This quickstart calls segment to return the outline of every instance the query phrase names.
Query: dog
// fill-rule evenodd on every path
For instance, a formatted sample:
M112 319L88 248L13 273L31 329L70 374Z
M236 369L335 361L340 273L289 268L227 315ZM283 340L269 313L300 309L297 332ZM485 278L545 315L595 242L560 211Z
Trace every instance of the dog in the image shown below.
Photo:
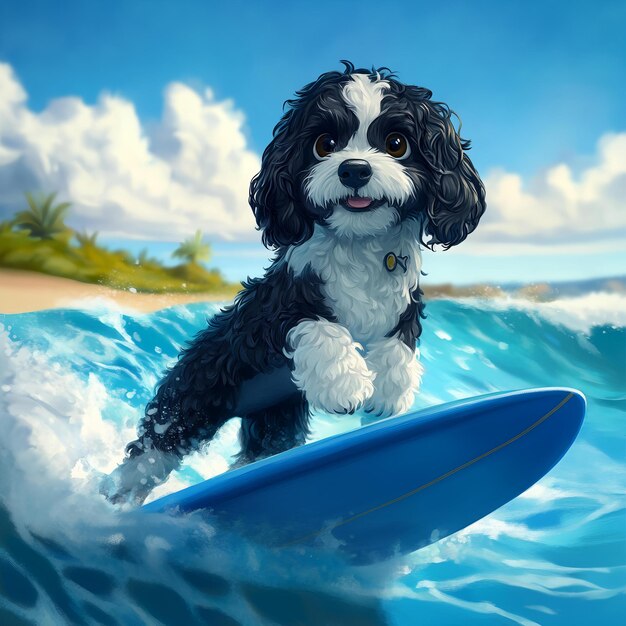
M476 227L486 207L484 186L467 153L470 143L459 136L447 105L433 100L430 89L402 84L388 68L362 70L343 60L344 70L324 73L285 103L286 108L262 157L261 170L250 182L249 201L265 246L275 251L273 261L262 278L248 279L232 305L220 311L182 352L177 363L165 374L138 427L138 439L128 444L125 462L112 474L106 493L111 500L139 503L180 464L183 456L209 441L234 413L241 386L253 377L288 365L299 393L270 407L241 415L239 466L303 444L309 432L310 408L343 415L361 409L383 417L409 410L419 388L422 371L416 348L425 314L420 285L422 247L439 245L446 249L463 241Z

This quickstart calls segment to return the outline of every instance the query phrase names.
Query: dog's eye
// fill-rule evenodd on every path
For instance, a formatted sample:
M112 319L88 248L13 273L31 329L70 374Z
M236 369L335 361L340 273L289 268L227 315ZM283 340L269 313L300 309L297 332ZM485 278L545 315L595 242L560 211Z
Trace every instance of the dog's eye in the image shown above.
M385 144L386 152L393 157L397 159L402 159L408 157L410 153L410 148L407 139L400 133L391 133L386 137Z
M321 159L325 157L334 152L337 146L334 138L328 133L324 133L317 138L314 145L314 153L317 158Z

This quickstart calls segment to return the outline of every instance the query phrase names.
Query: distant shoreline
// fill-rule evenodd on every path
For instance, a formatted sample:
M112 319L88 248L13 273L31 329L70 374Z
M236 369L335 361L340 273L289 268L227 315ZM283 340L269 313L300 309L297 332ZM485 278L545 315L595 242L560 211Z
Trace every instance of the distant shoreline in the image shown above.
M0 314L15 314L59 308L78 308L88 301L106 300L111 301L121 308L147 313L173 306L199 302L230 302L241 288L238 284L220 291L210 292L140 293L125 289L115 289L107 286L83 282L68 278L59 277L34 271L0 268ZM439 285L424 287L425 298L432 299L440 298L480 296L493 298L504 295L498 290L488 286L474 287L456 287L449 285Z
M198 302L220 302L233 300L237 288L207 293L179 293L159 294L135 293L128 290L119 290L101 285L86 283L36 272L2 268L0 272L0 314L8 314L23 313L64 307L73 308L87 300L94 300L102 299L112 301L122 308L146 313L177 305Z
M199 302L230 302L241 288L238 283L207 292L139 293L129 289L118 289L32 271L0 268L0 314L11 314L59 308L80 308L90 301L105 300L113 303L123 309L146 313L173 306ZM494 300L515 297L534 302L547 302L565 297L576 297L599 291L607 293L626 294L626 276L600 279L591 279L566 283L541 283L500 287L487 284L460 286L450 284L422 285L425 300L446 299L484 298Z

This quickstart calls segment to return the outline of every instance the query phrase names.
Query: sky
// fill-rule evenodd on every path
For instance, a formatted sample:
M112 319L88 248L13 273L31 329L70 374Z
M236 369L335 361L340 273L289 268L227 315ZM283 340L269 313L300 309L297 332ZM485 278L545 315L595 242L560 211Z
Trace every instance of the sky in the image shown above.
M389 66L404 82L428 87L462 117L462 134L473 141L470 155L486 184L488 209L477 231L457 249L426 256L426 270L433 282L518 281L559 280L626 273L626 10L625 2L375 2L218 2L184 1L0 2L0 219L22 207L24 190L59 191L59 198L73 201L72 226L100 232L102 240L134 248L146 245L165 258L174 244L200 227L215 247L215 261L231 278L260 273L267 258L247 204L247 186L288 96L324 71L340 68L339 59L349 59L359 66Z

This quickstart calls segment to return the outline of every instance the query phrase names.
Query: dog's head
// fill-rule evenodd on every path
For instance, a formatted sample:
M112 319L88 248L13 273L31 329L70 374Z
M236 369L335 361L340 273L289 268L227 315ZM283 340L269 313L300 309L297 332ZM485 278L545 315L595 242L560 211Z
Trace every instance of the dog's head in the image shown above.
M261 171L253 178L250 187L250 202L266 246L280 247L300 244L311 236L316 223L322 224L339 235L355 237L374 236L405 219L418 219L422 225L422 242L429 246L440 243L446 248L461 242L474 230L485 209L484 187L467 154L469 142L461 139L451 120L452 113L446 105L431 100L432 92L424 88L402 84L385 68L370 71L358 69L344 60L345 72L327 72L297 93L295 99L286 101L287 110L274 130L274 137L263 154Z

